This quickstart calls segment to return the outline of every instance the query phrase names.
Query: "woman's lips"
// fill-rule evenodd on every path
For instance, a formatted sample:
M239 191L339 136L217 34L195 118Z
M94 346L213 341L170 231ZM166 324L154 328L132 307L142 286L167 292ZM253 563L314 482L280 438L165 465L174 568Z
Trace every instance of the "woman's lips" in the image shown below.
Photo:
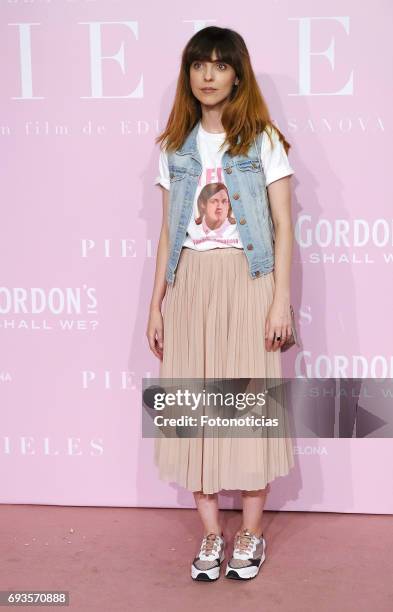
M214 88L202 88L202 91L205 93L211 93L217 90Z

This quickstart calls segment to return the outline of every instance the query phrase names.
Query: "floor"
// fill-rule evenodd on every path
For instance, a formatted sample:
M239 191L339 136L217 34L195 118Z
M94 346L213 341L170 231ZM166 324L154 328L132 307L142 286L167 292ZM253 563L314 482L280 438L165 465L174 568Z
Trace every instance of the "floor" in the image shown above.
M69 610L85 612L171 611L230 610L304 612L393 612L393 517L385 515L373 515L297 512L264 512L264 532L267 543L267 558L257 578L248 582L231 581L222 577L214 583L193 582L190 576L190 562L199 549L202 531L196 511L187 509L102 508L20 505L1 505L0 510L0 590L68 590L70 595ZM222 511L224 534L229 538L227 556L230 551L231 538L240 525L240 511ZM47 610L60 609L54 606L45 606Z

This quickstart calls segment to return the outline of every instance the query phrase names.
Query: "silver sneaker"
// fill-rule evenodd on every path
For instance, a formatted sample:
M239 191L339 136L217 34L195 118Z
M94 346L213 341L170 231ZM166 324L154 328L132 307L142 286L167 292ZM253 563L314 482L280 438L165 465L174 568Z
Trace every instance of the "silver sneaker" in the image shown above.
M191 576L194 580L205 581L213 581L219 579L221 564L225 557L225 543L223 535L218 535L214 533L210 533L203 537L199 553L194 559L191 568Z
M245 580L256 577L262 564L265 560L266 543L262 534L260 538L256 536L247 529L242 529L235 537L234 548L232 557L227 564L225 575L226 578Z

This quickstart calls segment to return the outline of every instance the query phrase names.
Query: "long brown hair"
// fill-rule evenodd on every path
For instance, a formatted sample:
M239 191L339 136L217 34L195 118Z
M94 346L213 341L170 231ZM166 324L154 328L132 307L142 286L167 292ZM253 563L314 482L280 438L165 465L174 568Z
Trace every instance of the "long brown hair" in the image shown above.
M166 150L175 151L182 145L187 135L202 116L200 103L192 93L189 76L190 67L194 61L210 61L214 50L218 61L226 63L233 67L239 80L239 84L234 86L222 113L221 121L226 133L226 138L223 144L228 144L228 151L232 156L245 154L258 133L265 129L273 147L273 142L268 128L275 130L287 153L291 146L277 127L272 123L267 105L264 99L253 71L248 51L242 36L233 30L216 26L208 26L194 34L183 50L180 71L178 78L174 102L165 129L156 139L156 144L164 140Z

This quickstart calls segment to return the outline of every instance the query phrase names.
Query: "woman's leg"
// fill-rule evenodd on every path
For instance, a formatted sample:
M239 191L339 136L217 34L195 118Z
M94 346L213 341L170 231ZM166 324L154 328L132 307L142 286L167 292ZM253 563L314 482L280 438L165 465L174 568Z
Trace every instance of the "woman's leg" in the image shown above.
M246 528L258 537L260 537L263 531L262 524L263 511L269 487L269 483L264 489L253 491L242 491L243 507L243 520L242 529Z
M204 536L212 532L220 535L222 534L222 530L219 519L218 497L217 493L211 494L205 494L200 491L194 491L194 497L198 511L204 527Z

